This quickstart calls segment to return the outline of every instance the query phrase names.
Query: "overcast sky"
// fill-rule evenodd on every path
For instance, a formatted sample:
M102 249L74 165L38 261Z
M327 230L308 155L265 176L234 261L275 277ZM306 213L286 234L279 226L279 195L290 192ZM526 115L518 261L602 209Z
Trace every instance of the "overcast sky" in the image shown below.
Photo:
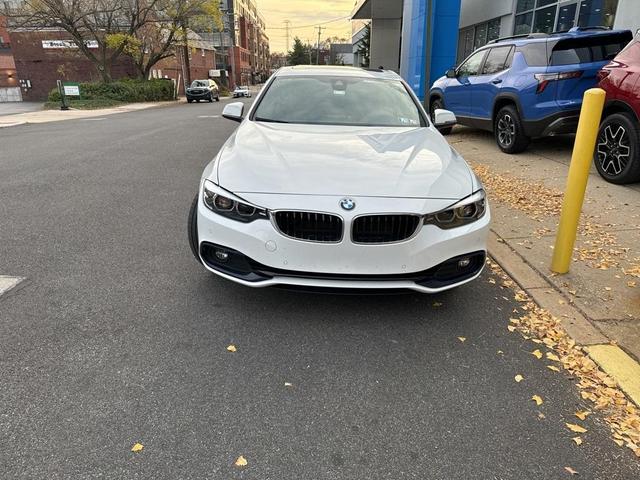
M258 8L265 17L271 52L284 52L286 48L286 41L283 20L290 20L290 32L291 44L293 44L293 39L296 35L304 42L309 41L314 44L317 40L317 31L313 26L305 28L295 28L302 26L316 24L342 17L349 16L357 0L257 0ZM332 36L344 37L350 40L351 36L351 25L348 18L343 20L321 25L327 29L322 32L322 40Z

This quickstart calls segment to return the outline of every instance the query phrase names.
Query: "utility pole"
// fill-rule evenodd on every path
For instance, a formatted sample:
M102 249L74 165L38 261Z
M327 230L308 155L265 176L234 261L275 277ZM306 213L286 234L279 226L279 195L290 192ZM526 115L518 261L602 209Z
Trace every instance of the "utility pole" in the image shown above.
M288 56L290 46L290 30L289 32L290 24L290 20L284 20L283 22L285 25L286 48L286 52Z
M320 44L321 34L323 30L326 30L326 27L319 26L315 28L319 29L318 30L318 35L317 52L316 65L319 65L320 53Z
M307 38L307 43L309 54L309 65L312 65L312 45L309 38Z

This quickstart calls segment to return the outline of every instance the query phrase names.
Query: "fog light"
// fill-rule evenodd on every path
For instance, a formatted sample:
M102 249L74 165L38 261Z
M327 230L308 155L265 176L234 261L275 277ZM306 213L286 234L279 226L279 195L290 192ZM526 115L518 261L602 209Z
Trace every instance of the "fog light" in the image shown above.
M458 261L458 267L460 268L464 268L468 267L471 263L471 259L468 257L464 257Z
M216 258L220 261L222 262L226 262L227 261L229 257L229 253L225 251L221 250L216 250L215 253Z

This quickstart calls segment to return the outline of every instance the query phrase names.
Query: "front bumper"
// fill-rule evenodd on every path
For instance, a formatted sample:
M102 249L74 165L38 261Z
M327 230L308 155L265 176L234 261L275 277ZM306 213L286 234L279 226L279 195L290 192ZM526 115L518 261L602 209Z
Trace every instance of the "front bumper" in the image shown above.
M208 99L211 95L211 97L215 96L214 94L208 91L196 93L197 92L191 92L187 91L185 96L189 99Z
M407 202L415 206L418 202L412 199L374 199L356 198L359 212L333 211L343 217L344 227L343 239L337 243L319 243L293 239L280 234L270 220L262 219L247 224L223 217L211 211L199 200L197 220L200 258L206 269L222 277L247 286L262 287L280 285L313 288L373 290L411 290L428 293L433 293L453 288L468 282L479 276L485 263L486 243L490 220L489 207L481 219L469 225L449 230L442 230L432 225L424 225L416 235L406 241L390 244L353 244L349 234L352 220L355 216L370 213L409 211L421 211L410 206ZM468 257L470 261L468 267L458 269L459 257ZM216 256L216 250L228 254L223 262ZM321 202L316 210L328 211ZM330 205L337 205L336 198L329 198ZM289 196L281 201L292 204ZM408 209L398 209L401 202ZM301 209L306 208L296 202Z

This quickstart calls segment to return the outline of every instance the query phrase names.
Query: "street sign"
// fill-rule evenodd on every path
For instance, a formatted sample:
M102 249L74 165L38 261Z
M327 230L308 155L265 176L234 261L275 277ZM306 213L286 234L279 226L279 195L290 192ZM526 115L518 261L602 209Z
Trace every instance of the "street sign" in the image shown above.
M63 84L64 94L68 96L80 96L80 90L79 83L64 82Z
M221 76L221 70L217 69L212 69L210 70L209 71L209 77L215 78Z

